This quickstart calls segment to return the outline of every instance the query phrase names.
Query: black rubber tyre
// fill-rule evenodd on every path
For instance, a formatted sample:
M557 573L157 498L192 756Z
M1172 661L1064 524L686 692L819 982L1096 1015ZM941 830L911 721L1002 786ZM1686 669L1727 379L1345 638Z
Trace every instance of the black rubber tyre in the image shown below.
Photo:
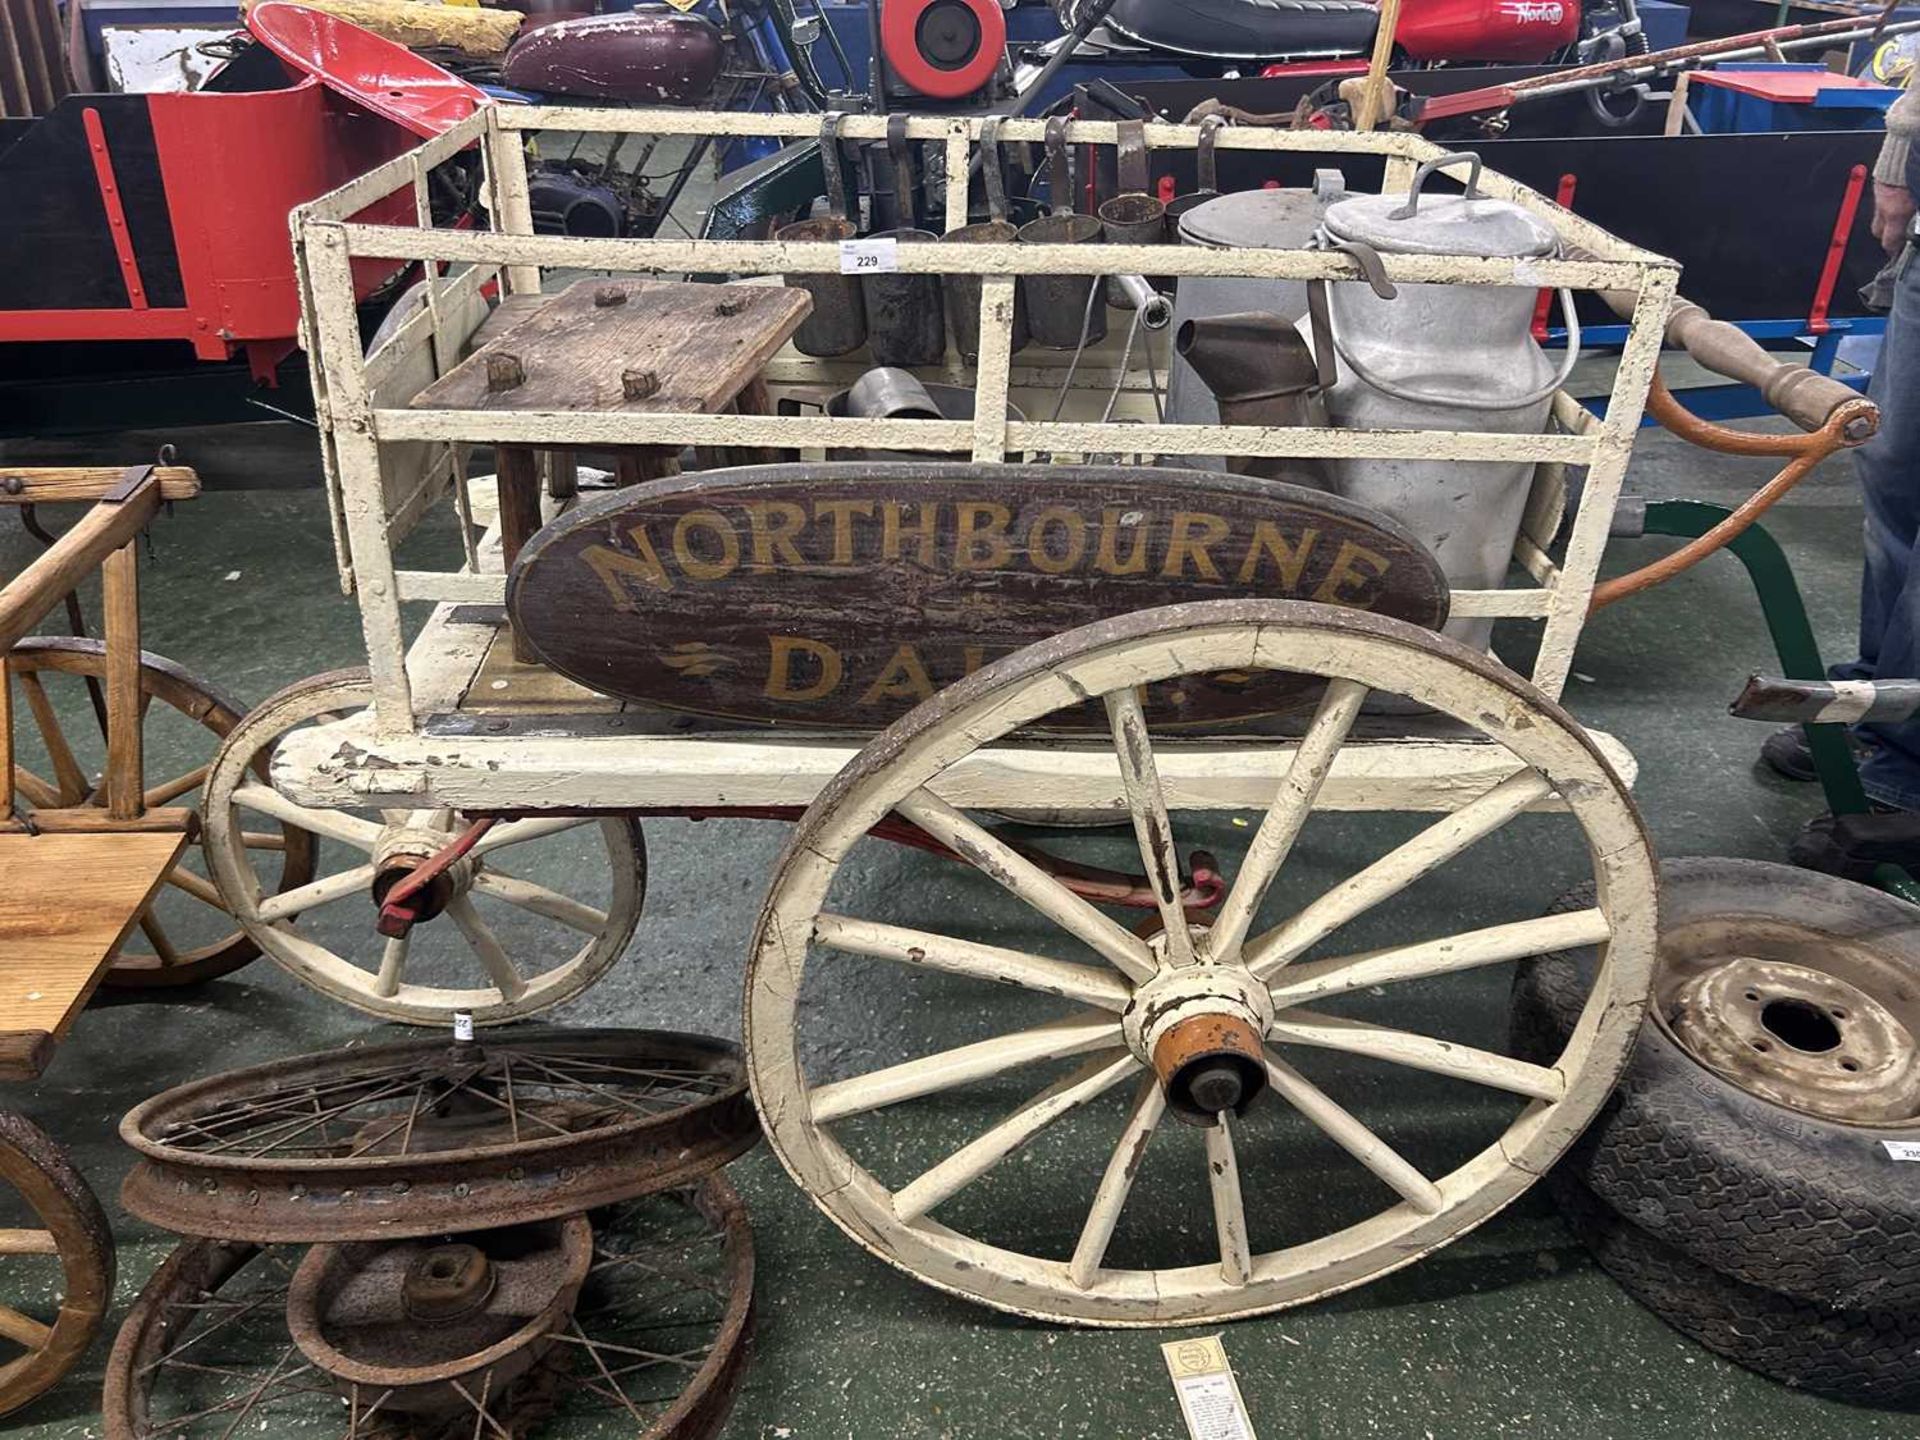
M1851 1403L1906 1409L1920 1407L1920 1310L1867 1311L1837 1310L1749 1285L1709 1269L1619 1217L1562 1170L1547 1182L1570 1228L1611 1278L1669 1325L1723 1357L1790 1386Z
M1765 1289L1848 1310L1920 1309L1920 1164L1893 1160L1883 1140L1920 1140L1920 1127L1859 1126L1823 1119L1756 1097L1695 1062L1650 1014L1615 1096L1558 1166L1630 1223L1710 1269ZM1846 937L1888 956L1920 982L1920 910L1860 885L1778 864L1706 858L1665 862L1661 872L1661 931L1664 937L1709 918L1737 917L1752 926ZM1590 948L1525 961L1515 978L1511 1019L1514 1053L1549 1065L1560 1053L1590 986L1595 954ZM1592 905L1590 886L1556 901L1555 910Z

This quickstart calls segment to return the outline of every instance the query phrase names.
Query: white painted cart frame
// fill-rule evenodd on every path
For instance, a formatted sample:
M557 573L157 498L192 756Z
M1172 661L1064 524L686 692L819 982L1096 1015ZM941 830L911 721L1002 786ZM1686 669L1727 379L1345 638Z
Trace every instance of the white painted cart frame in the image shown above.
M264 703L234 734L210 773L204 806L209 863L252 937L306 983L389 1019L509 1021L579 993L623 952L639 910L637 813L809 807L774 870L746 969L746 1061L769 1144L818 1205L863 1246L933 1285L1025 1313L1104 1324L1199 1323L1295 1304L1401 1266L1479 1223L1525 1189L1597 1111L1621 1070L1644 1010L1655 945L1655 863L1627 790L1631 758L1550 703L1565 683L1663 338L1678 266L1619 241L1502 176L1482 172L1481 189L1543 216L1577 261L1383 256L1393 281L1625 291L1636 306L1604 420L1557 396L1555 434L1008 421L1007 403L1047 367L1009 354L1018 276L1134 273L1354 281L1358 270L1340 253L1111 246L902 246L901 271L983 276L975 421L413 410L407 404L457 361L495 278L513 295L539 292L544 268L762 276L837 272L835 244L547 238L531 234L523 137L538 130L812 137L817 118L491 107L294 215L297 260L343 580L359 599L371 678L320 677ZM1536 479L1515 556L1530 584L1453 594L1454 615L1530 617L1543 623L1531 681L1422 629L1333 607L1251 599L1141 611L1033 644L920 704L884 737L685 730L666 734L580 690L515 721L485 703L505 586L497 534L472 540L457 571L402 568L394 552L425 510L448 497L469 518L463 447L491 441L557 448L696 445L965 451L986 465L1029 451L1534 462ZM967 976L1086 1006L1077 1014L856 1075L818 1078L800 1062L798 1003L808 965L834 951ZM1532 808L1582 832L1596 892L1588 907L1355 954L1302 958L1329 935ZM1576 946L1602 947L1589 999L1557 1057L1517 1058L1313 1008L1315 1001ZM902 815L1071 936L1104 967L835 912L825 906L839 861L887 815ZM1237 1046L1236 1097L1271 1090L1387 1188L1388 1209L1310 1240L1291 1228L1269 1249L1240 1190L1238 1098L1217 1099L1221 1046ZM1131 1080L1135 1096L1071 1250L1007 1248L938 1209L1044 1130ZM1446 1174L1427 1175L1278 1053L1299 1046L1336 1049L1482 1086L1515 1112L1490 1145ZM445 912L487 983L459 991L416 982L403 936L356 958L331 952L294 921L428 855L447 859ZM1159 933L1128 930L968 815L970 809L1095 809L1132 815ZM1330 682L1300 739L1149 740L1137 688L1230 669L1323 675ZM1214 1243L1197 1264L1108 1254L1141 1154L1166 1111L1203 1123ZM1072 1056L1081 1063L914 1178L888 1183L864 1166L858 1126L916 1098ZM1264 899L1314 810L1447 811L1274 927L1256 926ZM1171 810L1255 811L1263 816L1212 924L1189 923ZM369 858L287 895L263 897L248 864L242 810L306 826ZM597 825L619 892L604 912L499 868L502 848ZM1230 149L1382 157L1389 191L1444 152L1415 136L1227 129L1217 142ZM364 357L354 301L356 263L376 270L425 261L427 303ZM426 172L477 142L493 234L430 229ZM488 895L577 932L558 966L531 977L480 920L470 898ZM910 116L908 138L945 146L948 227L966 223L964 182L981 121ZM1106 705L1111 738L1020 743L1007 738L1092 696ZM1371 693L1408 696L1426 711L1371 739L1356 729ZM404 185L415 194L417 226L367 226L353 216ZM769 387L849 378L831 363L776 357ZM1576 465L1587 475L1561 563L1549 558ZM1150 147L1195 146L1198 128L1148 126ZM1073 123L1071 144L1115 145L1114 124ZM409 650L401 606L425 601L434 612ZM845 138L883 139L886 120L847 119ZM1003 141L1042 140L1040 122L1014 121ZM1093 373L1089 391L1139 379Z
M838 271L837 245L705 240L593 240L532 234L524 139L536 130L813 138L818 117L490 105L437 138L297 210L291 218L342 583L359 598L374 697L370 712L290 742L275 781L307 804L435 804L470 810L805 804L857 749L856 740L717 735L617 736L570 733L562 715L540 737L424 734L421 722L459 709L495 629L457 621L457 606L498 605L505 595L497 545L476 547L454 572L401 568L394 548L433 503L467 498L454 482L457 455L471 443L518 442L547 446L732 445L970 449L977 462L1031 450L1068 454L1119 449L1115 426L999 420L1018 369L1008 347L1017 275L1125 273L1356 280L1354 262L1337 253L1171 247L993 245L901 247L897 264L906 273L970 273L985 276L975 421L877 420L808 416L422 411L405 408L410 397L457 362L478 291L497 279L507 294L538 293L543 267L642 272L771 275ZM1393 281L1605 289L1633 294L1638 304L1601 420L1563 394L1555 399L1558 432L1538 435L1144 424L1125 427L1128 453L1536 461L1540 469L1515 555L1531 586L1453 592L1453 615L1535 617L1545 622L1531 680L1552 698L1564 687L1648 391L1679 272L1675 262L1629 245L1501 174L1482 171L1481 190L1539 213L1579 259L1492 260L1396 255L1383 257ZM1483 743L1433 741L1347 747L1322 801L1333 808L1449 809L1507 773ZM1011 792L1062 805L1115 803L1112 755L1066 745L1042 757L1009 749L974 758L942 782L955 804L989 804ZM1242 746L1230 771L1218 765L1219 742L1167 745L1162 767L1175 808L1253 805L1290 756L1288 745ZM1385 188L1404 191L1416 167L1444 151L1415 135L1227 128L1217 140L1226 149L1385 157ZM441 262L421 310L363 357L352 292L355 263ZM477 142L493 233L430 228L426 173ZM964 177L981 120L914 116L908 138L945 146L948 228L966 223ZM409 185L416 199L417 226L369 225L352 218L375 200ZM1584 490L1561 564L1546 553L1564 513L1566 467L1586 467ZM833 364L788 356L772 363L772 383L832 377ZM434 601L438 607L409 657L400 614L403 601ZM1198 127L1148 125L1145 140L1156 150L1195 146ZM1114 145L1112 122L1073 122L1071 144ZM848 117L841 134L855 142L885 138L884 117ZM1002 143L1042 140L1041 121L1003 122ZM1112 374L1091 373L1081 383L1105 389ZM355 763L336 759L350 734Z

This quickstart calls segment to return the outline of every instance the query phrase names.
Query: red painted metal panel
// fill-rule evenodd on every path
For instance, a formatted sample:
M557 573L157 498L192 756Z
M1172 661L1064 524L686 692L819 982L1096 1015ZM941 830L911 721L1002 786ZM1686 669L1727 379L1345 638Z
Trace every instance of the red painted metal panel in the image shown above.
M191 312L185 309L149 308L144 309L0 310L0 342L143 340L182 339L190 335Z
M483 92L394 42L333 15L284 0L264 0L248 14L248 30L293 69L314 76L328 88L368 110L423 137L432 138L469 116L488 99Z

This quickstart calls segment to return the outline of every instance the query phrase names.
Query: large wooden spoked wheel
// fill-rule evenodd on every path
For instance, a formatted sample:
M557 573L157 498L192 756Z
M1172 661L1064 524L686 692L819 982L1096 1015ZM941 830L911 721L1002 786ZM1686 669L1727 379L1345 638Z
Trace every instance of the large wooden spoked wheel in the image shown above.
M8 1227L0 1230L0 1396L0 1415L14 1411L48 1390L77 1363L96 1334L112 1296L115 1266L112 1234L92 1192L52 1139L18 1113L0 1110L0 1193L5 1193Z
M626 818L541 817L505 822L489 832L435 884L432 914L403 938L384 939L375 929L379 897L394 881L453 841L466 823L450 810L329 810L297 804L264 779L278 743L298 728L339 720L368 706L372 690L364 670L327 673L286 688L257 707L232 731L212 764L202 802L206 861L224 902L263 953L304 983L373 1016L410 1023L448 1025L463 1011L482 1024L504 1023L538 1013L582 993L621 956L637 922L645 892L645 854L638 823ZM247 837L251 828L271 820L323 837L316 880L275 894L262 884ZM554 879L553 885L516 872L523 859Z
M38 738L26 747L31 764L16 764L17 807L29 818L39 808L105 806L99 782L105 767L105 743L86 689L105 686L106 648L98 639L30 636L9 653L6 667L27 703ZM139 918L136 929L115 953L102 984L118 988L162 988L193 985L231 973L255 958L260 951L225 909L215 887L199 870L199 851L188 848L168 871L163 887ZM195 806L216 745L238 724L245 708L165 657L143 652L140 658L143 739L150 761L161 754L191 762L145 787L147 808ZM295 828L268 822L248 833L245 843L260 851L263 879L276 891L302 887L313 879L313 837Z
M1655 938L1655 872L1649 844L1625 788L1596 747L1555 703L1485 656L1403 623L1304 602L1218 601L1146 611L1089 626L1009 656L917 708L859 753L805 814L779 864L760 919L747 978L746 1031L752 1089L772 1148L820 1208L870 1251L933 1285L1007 1310L1058 1320L1120 1325L1210 1322L1309 1301L1404 1266L1488 1218L1541 1175L1599 1108L1624 1063L1646 1002ZM1149 940L1077 898L933 792L942 772L1054 711L1103 703L1113 726L1116 794L1124 794L1166 929ZM1206 926L1182 916L1170 811L1194 805L1205 780L1164 791L1139 699L1140 688L1203 673L1282 669L1330 681L1249 842L1228 896ZM1275 924L1255 923L1365 701L1373 693L1411 697L1510 751L1515 773L1311 899L1276 890L1293 912ZM1592 907L1343 954L1336 932L1554 795L1568 811L1536 822L1577 832L1598 890ZM1556 1064L1539 1065L1353 1015L1351 1006L1413 982L1460 973L1573 944L1599 944L1606 956L1579 1023ZM827 892L859 839L890 811L921 825L1054 926L1044 954L836 913ZM877 1068L843 1058L871 1048L844 1038L887 1010L876 989L888 980L955 987L928 970L994 983L981 1027L963 1032L957 1000L940 1011L948 1033L982 1038ZM1395 1098L1416 1070L1447 1077L1493 1110L1490 1129L1423 1174L1380 1131L1427 1143ZM1390 1066L1380 1120L1370 1125L1295 1067ZM857 1016L805 997L809 970L859 965ZM1127 1264L1114 1240L1131 1196L1141 1221L1125 1237L1146 1262ZM1338 1182L1358 1199L1329 1229L1323 1205ZM1005 1021L1006 986L1025 991L1021 1022ZM1309 1186L1277 1215L1272 1183ZM971 1188L1030 1144L1032 1161ZM1084 1174L1084 1189L1062 1190L1066 1166ZM1232 767L1234 749L1219 747L1213 773ZM1510 889L1502 873L1485 886L1501 902ZM931 914L966 913L944 894ZM968 1105L982 1085L1002 1095Z

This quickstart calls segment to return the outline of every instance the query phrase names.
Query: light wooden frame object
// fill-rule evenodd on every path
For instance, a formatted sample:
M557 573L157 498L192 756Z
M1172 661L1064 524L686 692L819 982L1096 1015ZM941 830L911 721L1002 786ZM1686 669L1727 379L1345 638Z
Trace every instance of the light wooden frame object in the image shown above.
M1016 368L1009 348L1014 289L1019 275L1125 273L1357 281L1355 262L1336 252L1125 246L907 246L897 256L901 272L983 276L975 421L871 420L824 416L415 411L406 402L459 359L474 298L496 280L505 294L538 293L545 266L638 273L768 275L838 272L838 246L765 241L580 239L532 234L524 138L537 131L814 138L819 117L642 110L488 106L442 135L294 212L292 226L342 584L359 599L375 702L366 714L291 742L276 764L276 781L305 804L440 804L473 811L805 804L858 748L860 738L570 732L563 715L536 737L443 723L458 714L497 630L467 617L505 596L497 543L473 545L453 572L400 568L394 548L423 513L449 496L466 511L460 461L472 443L520 442L552 447L747 445L793 448L969 449L976 463L1041 449L1062 456L1113 450L1121 433L1128 453L1531 461L1539 468L1515 555L1531 586L1453 592L1453 615L1527 617L1544 623L1531 681L1552 698L1564 687L1655 368L1680 267L1624 242L1505 176L1482 170L1480 190L1531 209L1559 234L1566 257L1516 260L1386 255L1386 275L1399 282L1610 290L1637 301L1603 419L1557 395L1554 432L1536 435L1159 424L1097 425L1001 419ZM1322 800L1331 808L1453 809L1511 772L1512 760L1474 742L1434 739L1350 747ZM1041 780L1050 804L1115 802L1111 756L1062 745L1040 758L1008 746L959 769L943 782L954 803L981 804ZM1287 743L1169 745L1163 767L1174 807L1258 807L1291 753ZM1223 149L1385 158L1385 189L1404 192L1417 166L1445 152L1416 135L1229 128L1216 141ZM363 356L354 303L355 269L417 262L431 274L423 306ZM428 171L476 144L483 158L490 233L431 228L427 202ZM982 121L918 115L906 121L909 139L945 146L947 227L965 224L965 178ZM369 225L354 218L374 201L409 186L415 196L417 225ZM1585 467L1586 479L1559 564L1546 551L1567 506L1566 468ZM774 385L826 378L828 363L782 356L768 372ZM1199 127L1148 125L1146 144L1161 150L1196 146ZM400 607L407 601L434 601L434 614L409 654ZM1113 122L1074 121L1070 144L1114 146ZM846 140L884 139L887 119L855 116L842 122ZM1000 125L1001 142L1041 141L1042 122L1012 119ZM1630 774L1630 758L1602 737L1615 763Z

